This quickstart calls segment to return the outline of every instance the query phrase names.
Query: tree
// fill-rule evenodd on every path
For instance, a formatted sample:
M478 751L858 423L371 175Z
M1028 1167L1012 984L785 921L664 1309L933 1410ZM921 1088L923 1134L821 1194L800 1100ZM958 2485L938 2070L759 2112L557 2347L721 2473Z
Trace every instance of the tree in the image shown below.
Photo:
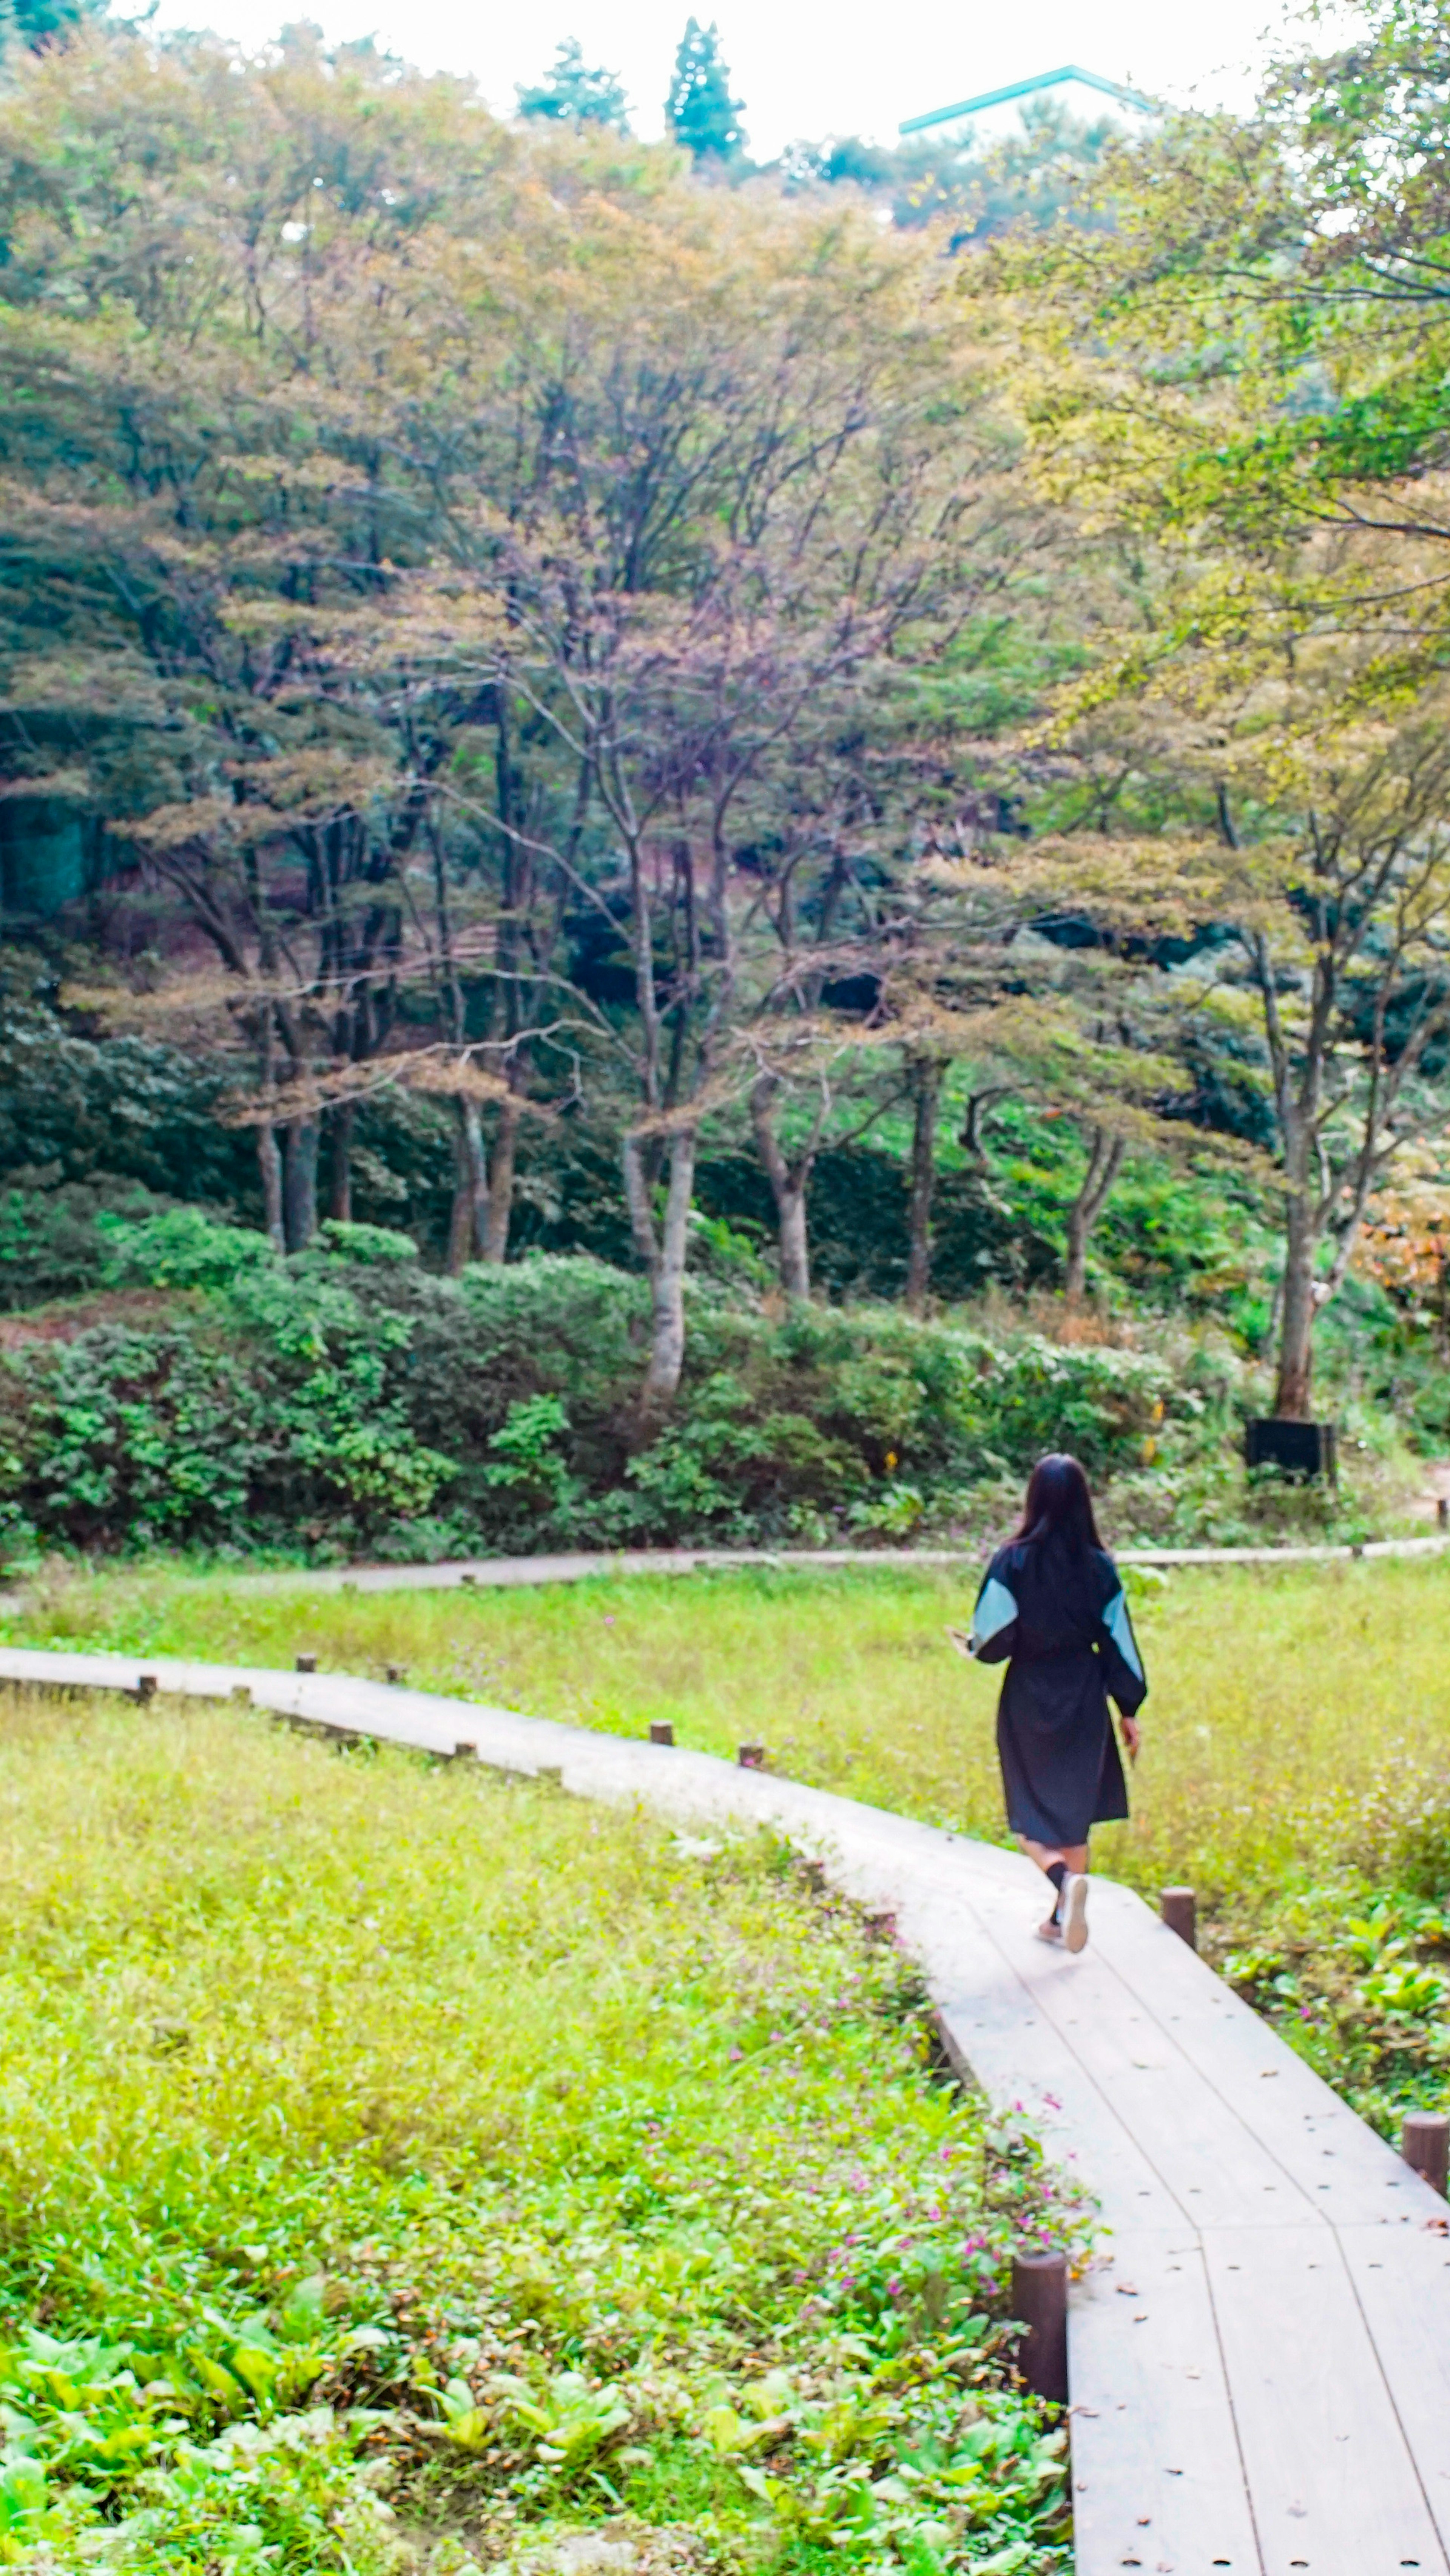
M617 76L601 67L587 68L579 40L569 37L559 42L552 71L540 85L517 85L517 113L524 118L544 118L581 126L592 123L626 130L629 104Z
M1302 655L1297 684L1253 685L1232 709L1225 689L1206 739L1146 720L1139 755L1156 739L1163 810L1176 789L1183 826L1178 833L1086 833L1039 847L1032 861L1045 892L1051 884L1120 938L1171 939L1182 953L1167 979L1183 1023L1255 1039L1276 1137L1285 1247L1277 1310L1275 1412L1287 1419L1309 1418L1315 1318L1347 1276L1371 1198L1406 1147L1444 1123L1437 1083L1450 1039L1450 757L1445 686L1417 694L1396 725L1356 720L1355 652L1323 645L1317 660ZM1216 847L1190 828L1206 772L1217 773L1221 827ZM1167 676L1195 696L1206 675L1179 668Z
M21 46L37 52L57 43L98 12L104 0L6 0L6 6L0 10L0 64L10 50Z
M747 138L738 121L743 102L731 97L728 71L721 57L716 22L704 27L691 15L679 45L665 109L667 123L672 136L698 160L732 163L741 160Z

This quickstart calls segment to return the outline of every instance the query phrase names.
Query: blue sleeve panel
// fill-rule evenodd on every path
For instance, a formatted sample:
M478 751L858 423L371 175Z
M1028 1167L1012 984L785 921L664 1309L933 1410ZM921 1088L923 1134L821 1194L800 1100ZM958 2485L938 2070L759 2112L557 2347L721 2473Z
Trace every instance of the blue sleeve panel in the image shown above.
M1103 1623L1119 1653L1140 1684L1145 1681L1145 1675L1133 1633L1125 1595L1120 1588L1102 1612Z
M1147 1695L1147 1680L1123 1591L1119 1585L1101 1613L1100 1657L1105 1667L1105 1687L1123 1715L1135 1715Z
M1018 1604L1011 1590L994 1575L989 1575L982 1587L974 1612L970 1643L972 1654L979 1654L1017 1621Z

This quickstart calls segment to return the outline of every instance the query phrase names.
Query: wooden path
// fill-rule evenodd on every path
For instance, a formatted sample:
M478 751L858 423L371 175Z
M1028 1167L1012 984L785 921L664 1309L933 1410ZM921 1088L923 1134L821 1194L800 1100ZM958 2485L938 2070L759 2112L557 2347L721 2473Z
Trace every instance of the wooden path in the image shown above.
M466 1736L485 1763L523 1774L555 1773L569 1791L618 1801L642 1799L678 1820L775 1822L858 1898L890 1913L929 1977L949 2051L998 2106L1018 2109L1099 2198L1110 2239L1070 2306L1072 2463L1078 2576L1141 2568L1157 2575L1392 2576L1414 2569L1450 2576L1450 2245L1445 2204L1126 1888L1095 1881L1090 1949L1075 1961L1034 1941L1042 1884L1029 1864L1006 1852L724 1761L345 1676L281 1674L171 1661L3 1649L0 1680L65 1688L136 1688L142 1668L167 1692L215 1699L246 1687L256 1705L292 1719L451 1754Z
M680 1548L455 1560L415 1565L362 1565L341 1568L287 1569L229 1577L228 1590L244 1594L262 1594L452 1588L460 1585L505 1588L644 1574L680 1574L753 1568L956 1568L976 1587L982 1565L980 1548L721 1550ZM1118 1563L1163 1568L1204 1564L1285 1564L1436 1556L1450 1549L1450 1537L1426 1536L1370 1541L1365 1544L1123 1549L1115 1551ZM23 1593L2 1596L12 1607L22 1606Z

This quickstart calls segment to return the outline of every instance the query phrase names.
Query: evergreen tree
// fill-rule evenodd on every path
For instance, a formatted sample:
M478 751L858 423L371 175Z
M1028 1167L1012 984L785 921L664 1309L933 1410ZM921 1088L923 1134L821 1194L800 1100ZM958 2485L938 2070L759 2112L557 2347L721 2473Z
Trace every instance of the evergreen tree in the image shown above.
M0 0L0 60L14 48L20 47L39 52L99 10L98 0Z
M721 57L716 22L705 28L691 15L679 46L666 105L666 119L673 137L698 159L710 157L723 161L739 161L747 138L738 120L743 101L731 98L729 72Z
M517 114L530 118L547 118L579 124L594 123L625 129L627 122L627 98L617 76L602 67L586 67L578 39L560 40L551 73L537 86L517 85Z

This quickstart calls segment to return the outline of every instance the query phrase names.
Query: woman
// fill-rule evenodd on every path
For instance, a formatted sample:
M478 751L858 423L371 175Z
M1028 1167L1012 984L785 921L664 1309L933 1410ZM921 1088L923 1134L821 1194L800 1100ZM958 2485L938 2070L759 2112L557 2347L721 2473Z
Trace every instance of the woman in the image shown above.
M1118 1572L1099 1538L1087 1477L1074 1457L1054 1453L1039 1461L1028 1486L1021 1525L1014 1538L993 1557L982 1584L966 1649L984 1663L1008 1662L998 1709L998 1744L1009 1825L1055 1889L1055 1903L1038 1936L1076 1953L1087 1944L1088 1835L1092 1823L1127 1818L1126 1783L1108 1708L1108 1695L1117 1703L1130 1759L1136 1759L1140 1739L1136 1715L1148 1690Z

